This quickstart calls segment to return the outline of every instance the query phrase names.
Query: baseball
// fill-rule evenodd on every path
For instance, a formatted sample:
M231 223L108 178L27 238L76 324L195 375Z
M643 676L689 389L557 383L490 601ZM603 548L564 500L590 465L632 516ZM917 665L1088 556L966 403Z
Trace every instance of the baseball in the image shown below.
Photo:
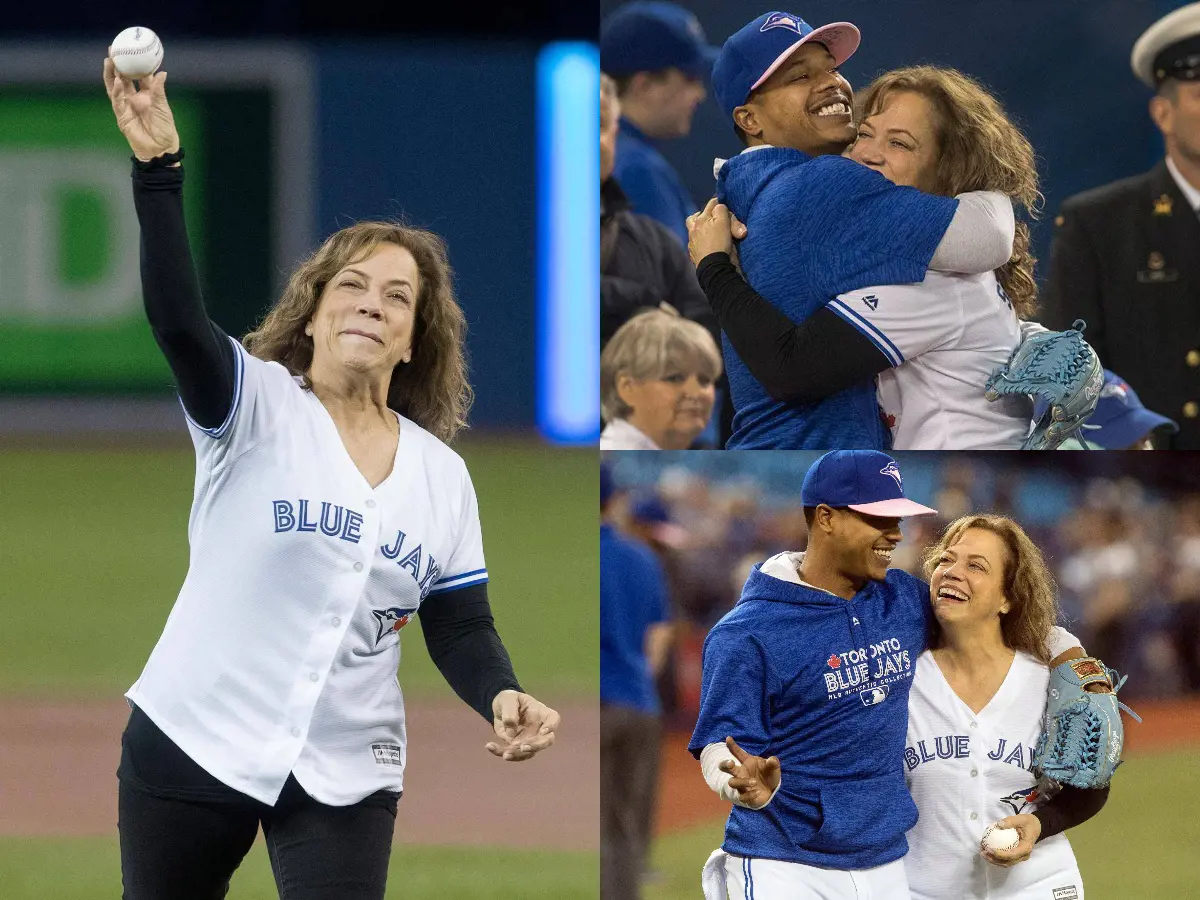
M1019 835L1017 829L1005 828L999 828L994 824L988 827L984 833L981 843L981 847L991 852L1012 850L1019 842Z
M141 26L134 26L121 31L114 39L109 48L109 55L119 73L128 78L137 79L146 77L157 71L163 61L163 46L157 35L149 29Z

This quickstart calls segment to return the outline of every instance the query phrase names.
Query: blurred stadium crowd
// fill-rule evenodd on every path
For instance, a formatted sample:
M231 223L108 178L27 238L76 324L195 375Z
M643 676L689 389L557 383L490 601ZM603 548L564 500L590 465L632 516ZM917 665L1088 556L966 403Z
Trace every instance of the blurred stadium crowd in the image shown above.
M951 520L969 513L1001 513L1017 519L1045 552L1060 586L1060 623L1080 637L1086 649L1130 677L1125 689L1131 696L1161 698L1200 692L1200 479L1191 491L1159 485L1151 472L1137 477L1122 473L1117 459L1094 474L1075 474L1062 467L1029 467L1004 454L897 454L908 496L938 509L939 516L903 521L905 539L895 552L892 564L919 575L922 552ZM793 453L685 454L608 454L617 490L609 514L620 529L651 547L665 570L676 637L669 662L657 681L667 724L689 729L698 704L702 640L710 627L735 604L751 566L780 551L804 549L807 536L799 495L803 473L816 455Z
M676 145L688 144L694 117L702 121L716 51L700 20L719 22L714 44L722 43L732 13L704 0L677 3L637 0L623 4L603 3L601 30L601 394L605 449L676 449L722 447L730 433L733 412L721 363L720 332L688 258L686 217L697 210L698 166L678 171ZM1047 280L1041 321L1052 329L1067 329L1078 316L1090 323L1086 334L1108 371L1103 405L1092 422L1105 427L1086 436L1096 449L1200 448L1200 318L1192 318L1196 289L1183 262L1200 224L1187 210L1200 202L1200 167L1193 162L1200 154L1200 104L1191 97L1200 69L1200 4L1192 4L1148 28L1133 58L1134 74L1156 93L1142 127L1154 122L1168 149L1149 173L1066 199L1055 219L1055 248L1037 272ZM1127 22L1116 48L1095 48L1095 65L1108 72L1120 68L1132 86L1127 60L1137 35L1156 10L1137 10L1144 22ZM884 3L855 9L852 20L879 33L892 24ZM1045 28L1087 33L1095 14L1074 6L1072 16ZM1004 97L1021 120L1031 113L1029 97ZM816 27L824 22L819 1L800 9ZM725 121L723 156L738 152ZM903 44L912 36L893 29L884 43ZM1108 178L1134 174L1115 159ZM963 44L957 64L971 69L971 51ZM1123 327L1129 316L1137 317L1138 328ZM762 9L745 9L742 20Z

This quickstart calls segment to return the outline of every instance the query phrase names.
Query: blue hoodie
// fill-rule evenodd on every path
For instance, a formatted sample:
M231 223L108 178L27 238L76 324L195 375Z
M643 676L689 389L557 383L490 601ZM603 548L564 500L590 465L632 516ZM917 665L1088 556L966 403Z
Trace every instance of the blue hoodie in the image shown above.
M774 859L836 869L866 869L900 859L908 850L905 832L917 822L917 810L905 783L904 761L909 693L918 656L926 648L931 618L928 584L902 571L889 569L885 582L870 582L851 600L768 575L755 566L736 605L709 633L704 646L701 710L689 747L697 757L705 746L732 736L747 753L780 757L783 784L773 800L760 811L733 806L727 825L723 850L740 856Z
M932 257L957 209L958 201L894 185L877 172L841 156L813 156L788 148L768 147L745 152L727 162L718 173L717 196L747 225L748 235L739 246L740 263L748 282L797 324L842 293L873 285L922 282ZM878 410L873 379L812 404L776 402L754 378L725 337L724 354L736 413L728 449L888 449L888 434Z

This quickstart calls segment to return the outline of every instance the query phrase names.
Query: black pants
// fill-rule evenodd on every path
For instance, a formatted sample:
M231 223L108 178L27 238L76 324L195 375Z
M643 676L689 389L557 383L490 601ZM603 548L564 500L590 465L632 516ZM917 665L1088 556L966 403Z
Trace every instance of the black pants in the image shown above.
M281 900L383 900L399 794L381 791L349 807L332 807L314 800L291 775L273 808L219 782L190 759L139 710L134 709L123 737L119 795L119 827L124 900L219 900L227 895L231 876L250 849L261 823Z
M657 786L662 727L660 718L630 708L601 703L601 900L639 900L651 838Z

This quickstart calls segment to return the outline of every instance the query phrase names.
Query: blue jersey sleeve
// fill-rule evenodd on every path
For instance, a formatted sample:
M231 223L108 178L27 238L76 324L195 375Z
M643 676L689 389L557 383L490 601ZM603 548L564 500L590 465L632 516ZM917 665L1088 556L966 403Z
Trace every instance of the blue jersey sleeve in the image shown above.
M782 171L762 198L765 208L755 226L778 238L775 254L778 259L807 260L814 285L831 300L835 294L872 285L920 282L924 278L930 262L958 207L957 199L925 194L913 188L894 185L875 171L843 157L825 156Z
M732 736L743 749L755 755L763 754L771 744L770 697L779 691L780 683L772 671L766 650L758 640L742 628L719 624L710 633L704 644L700 712L688 749L698 758L705 746Z
M628 199L634 212L656 220L665 226L686 246L687 240L686 217L695 211L694 204L681 198L681 191L674 174L658 165L656 160L635 157L623 165L619 162L613 174Z

